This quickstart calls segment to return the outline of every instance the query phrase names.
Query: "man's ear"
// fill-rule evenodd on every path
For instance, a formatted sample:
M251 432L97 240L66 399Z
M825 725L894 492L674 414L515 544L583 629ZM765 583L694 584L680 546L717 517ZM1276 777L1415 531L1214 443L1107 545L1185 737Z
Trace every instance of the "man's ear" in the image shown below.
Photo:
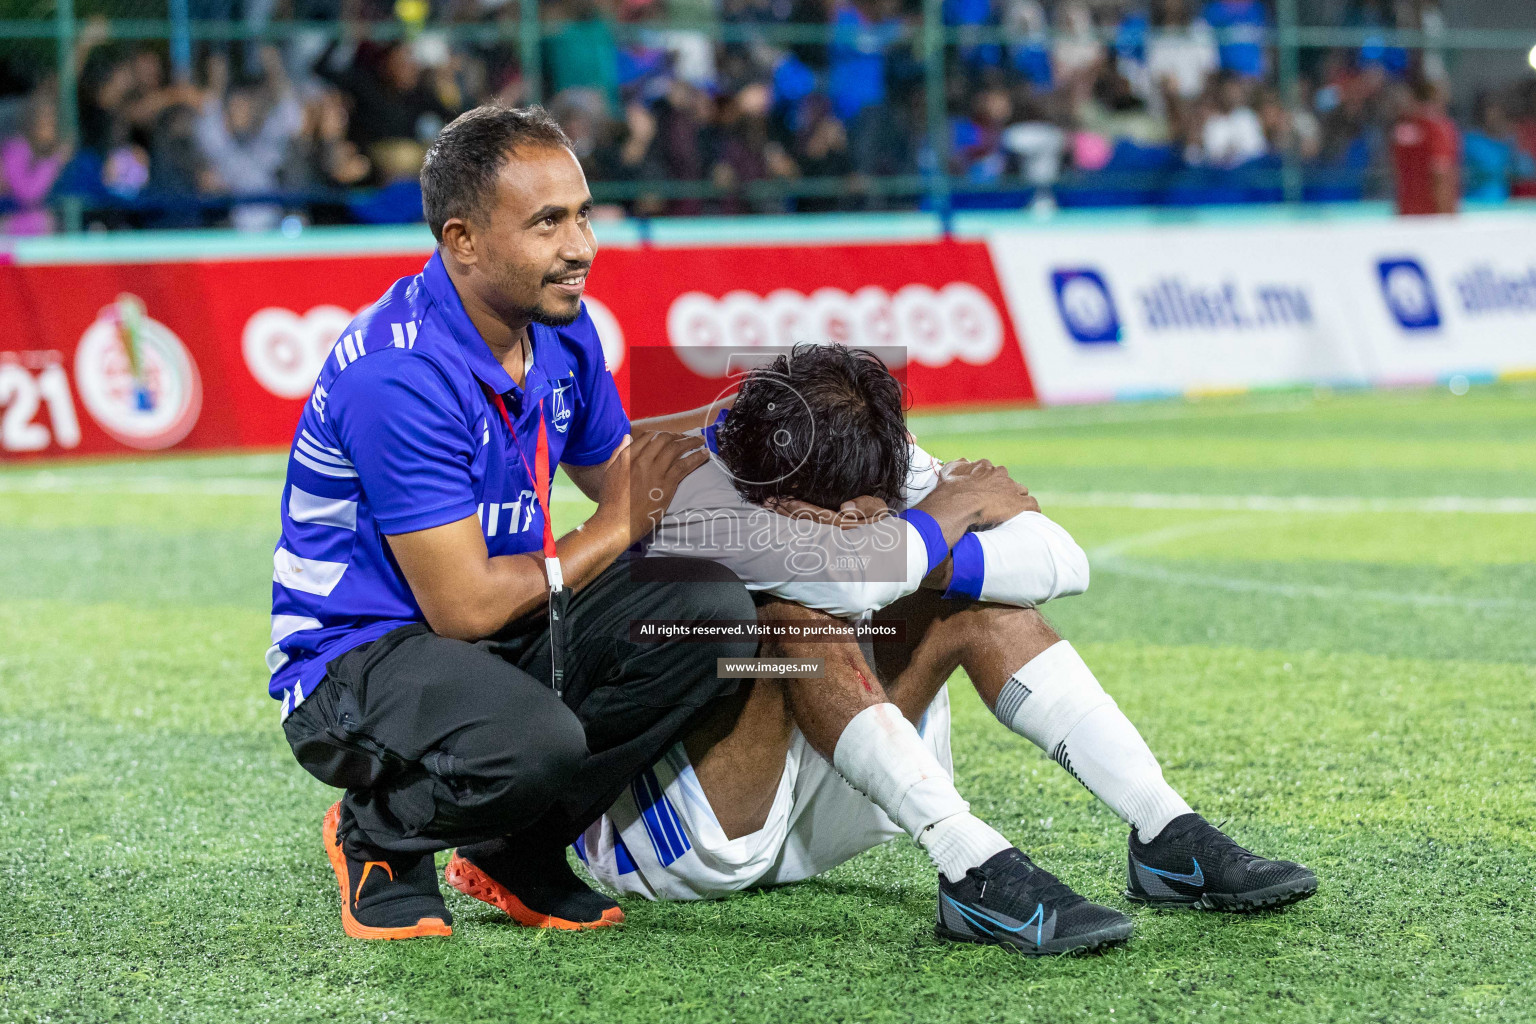
M442 227L442 246L446 253L462 266L474 265L478 260L476 249L474 232L466 220L456 217L447 220Z

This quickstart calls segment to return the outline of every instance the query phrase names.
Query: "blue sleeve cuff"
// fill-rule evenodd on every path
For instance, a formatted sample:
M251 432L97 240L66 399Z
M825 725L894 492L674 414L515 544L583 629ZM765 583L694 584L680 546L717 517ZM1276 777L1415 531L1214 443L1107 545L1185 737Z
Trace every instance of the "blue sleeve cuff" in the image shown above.
M934 571L950 553L941 528L935 519L927 513L916 509L908 509L899 515L917 529L924 542L927 558L927 569L924 576Z
M476 515L477 509L473 502L457 501L430 509L411 512L400 516L376 517L377 524L386 536L415 532L449 524Z
M947 599L964 598L979 601L984 582L985 570L984 551L976 534L967 532L957 543L952 552L952 575L950 584L943 596Z

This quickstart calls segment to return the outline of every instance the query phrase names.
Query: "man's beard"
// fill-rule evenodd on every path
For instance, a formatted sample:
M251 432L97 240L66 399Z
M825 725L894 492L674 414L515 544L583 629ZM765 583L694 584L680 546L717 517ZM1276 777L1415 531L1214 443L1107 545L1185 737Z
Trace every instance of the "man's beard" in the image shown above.
M508 311L510 321L514 316L519 319L525 316L534 323L556 328L568 326L579 318L581 311L579 298L573 310L569 313L551 309L539 301L530 309L520 306ZM504 272L499 281L501 294L506 295L516 295L520 289L513 270L509 267ZM541 281L540 290L545 282Z
M581 306L579 300L574 310L568 313L559 313L549 310L542 305L536 306L532 312L530 317L533 322L546 326L556 328L568 326L576 321L581 313Z

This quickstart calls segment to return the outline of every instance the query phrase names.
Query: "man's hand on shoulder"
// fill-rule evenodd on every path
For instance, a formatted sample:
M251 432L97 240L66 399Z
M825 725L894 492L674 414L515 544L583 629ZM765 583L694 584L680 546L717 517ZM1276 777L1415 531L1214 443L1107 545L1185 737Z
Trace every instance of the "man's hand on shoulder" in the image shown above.
M938 485L915 507L931 515L938 522L951 546L967 531L987 530L1026 511L1039 511L1039 504L1028 492L1028 488L1012 479L1006 468L994 465L987 460L954 460L945 464L940 471Z
M652 431L637 435L633 441L619 451L608 465L603 477L594 520L617 524L626 531L631 544L648 536L665 513L682 480L708 460L708 453L701 436Z

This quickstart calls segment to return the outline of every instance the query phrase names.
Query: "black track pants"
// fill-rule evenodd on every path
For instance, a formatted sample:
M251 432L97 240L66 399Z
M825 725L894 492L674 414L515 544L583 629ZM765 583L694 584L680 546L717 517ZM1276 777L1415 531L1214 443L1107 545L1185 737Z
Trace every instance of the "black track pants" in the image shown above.
M323 682L283 723L298 762L323 782L344 789L342 823L351 844L393 853L427 852L521 832L531 842L566 845L605 810L622 789L674 742L700 707L734 690L736 682L716 678L716 658L753 656L756 642L630 642L629 625L633 619L755 619L753 601L731 572L708 560L623 558L571 598L567 618L566 688L562 700L551 690L547 615L542 611L519 620L498 637L473 644L439 637L422 624L403 627L334 659Z

